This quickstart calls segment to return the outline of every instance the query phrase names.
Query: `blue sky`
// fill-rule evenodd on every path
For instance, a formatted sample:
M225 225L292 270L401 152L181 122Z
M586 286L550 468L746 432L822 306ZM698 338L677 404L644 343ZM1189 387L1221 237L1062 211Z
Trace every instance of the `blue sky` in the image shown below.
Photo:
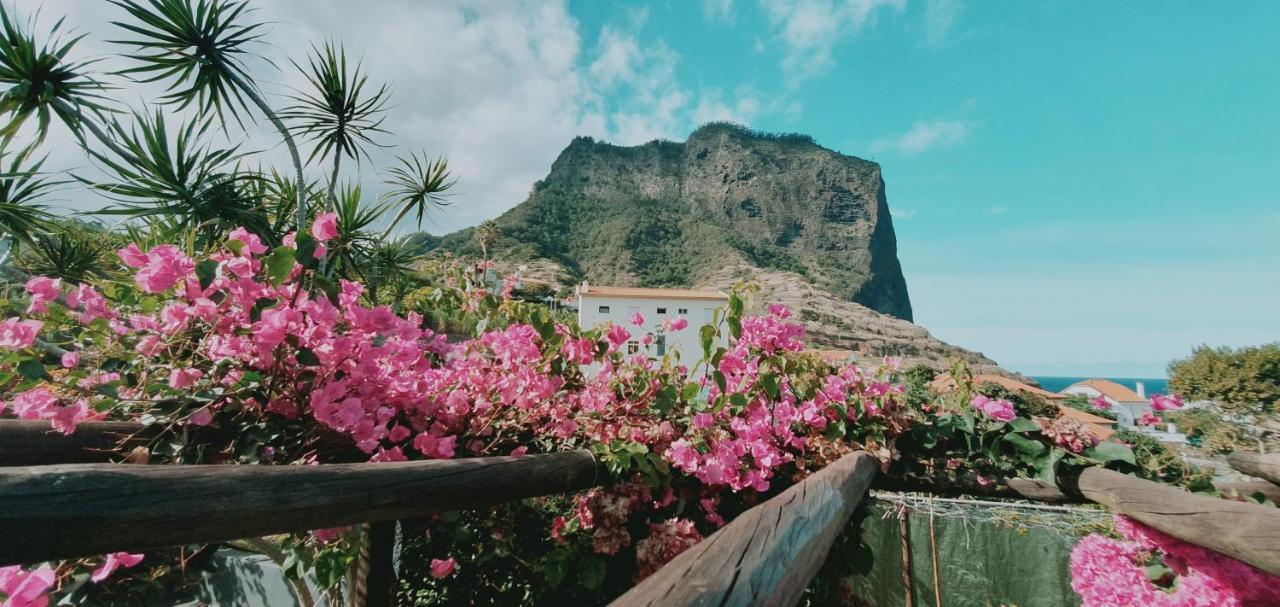
M620 144L638 144L658 137L681 140L697 125L715 119L732 119L762 130L807 133L827 147L881 163L916 320L944 340L984 352L1010 369L1033 374L1151 376L1199 343L1241 345L1280 340L1280 35L1280 1L1140 2L917 0L693 0L656 3L537 0L275 0L254 2L257 17L272 24L262 51L279 66L314 41L336 36L364 60L372 79L395 85L386 144L447 155L459 180L452 206L432 216L424 229L438 233L476 224L519 203L573 135L587 134ZM19 11L42 7L45 22L65 14L69 25L88 36L77 51L91 57L108 52L116 9L106 2L18 0ZM50 167L93 171L65 134L53 134ZM274 98L303 83L296 73L261 64L258 79ZM353 177L375 196L391 153L377 152ZM248 136L279 161L284 154L270 132L261 127ZM100 208L103 201L71 198L63 206L73 210ZM121 98L137 106L144 95L125 84Z
M676 75L687 90L720 92L726 105L744 97L758 100L746 117L755 129L806 132L826 146L881 163L917 321L942 338L986 353L1011 369L1037 374L1163 375L1164 365L1199 343L1242 345L1280 339L1280 36L1280 3L1126 2L856 2L841 18L842 3L811 3L816 22L804 22L803 5L772 11L748 2L683 3L644 9L575 1L570 8L588 33L631 22L644 46L665 45L678 59Z

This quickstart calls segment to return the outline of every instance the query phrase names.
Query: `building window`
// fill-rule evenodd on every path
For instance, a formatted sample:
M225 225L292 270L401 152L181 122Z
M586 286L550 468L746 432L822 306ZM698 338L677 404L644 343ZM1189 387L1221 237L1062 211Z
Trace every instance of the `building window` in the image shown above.
M636 354L639 350L639 342L633 340L627 342L627 350L628 354Z
M658 309L657 307L657 314L667 314L667 308L663 307L659 307Z
M656 355L660 357L666 355L666 350L665 335L658 335L655 337Z
M678 308L678 314L681 315L687 315L688 313L688 309L686 308Z
M599 306L598 311L601 314L607 314L611 311L609 306L605 306L601 305L603 306Z

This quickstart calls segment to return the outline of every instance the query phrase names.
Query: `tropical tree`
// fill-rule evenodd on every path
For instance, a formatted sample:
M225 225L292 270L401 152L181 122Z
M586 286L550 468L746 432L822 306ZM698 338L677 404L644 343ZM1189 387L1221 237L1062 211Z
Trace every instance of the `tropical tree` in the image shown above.
M112 22L133 34L131 38L117 43L134 47L137 51L127 56L142 64L120 71L121 75L135 77L141 82L169 81L169 87L160 101L180 109L195 107L204 115L215 113L224 125L227 114L239 120L238 110L248 110L246 99L256 107L279 132L289 152L298 184L306 184L302 164L296 144L289 130L265 99L243 63L249 52L247 47L261 37L261 23L238 23L248 10L246 1L217 0L109 0L133 17L133 22ZM307 211L305 188L300 185L296 192L295 225L299 229L306 225Z
M383 114L388 97L388 88L385 84L370 92L366 88L368 77L363 72L359 63L349 67L345 49L327 41L321 48L313 47L307 68L295 63L295 67L307 78L312 90L291 96L294 103L282 113L282 118L295 124L295 130L301 136L314 142L314 147L306 162L331 157L332 168L328 182L327 191L330 201L336 202L336 189L341 161L344 156L357 162L368 157L365 145L379 146L372 138L373 133L386 133L380 126L385 118Z
M496 243L501 237L501 230L495 221L491 220L487 220L478 225L474 233L474 238L481 247L484 260L486 263L489 258L489 247Z
M398 165L389 170L388 184L393 188L383 196L385 200L401 208L385 233L389 235L396 225L410 212L416 212L416 223L420 227L428 208L448 205L447 192L455 183L450 174L445 157L439 157L432 162L425 153L421 158L415 153L411 153L409 157L401 157Z

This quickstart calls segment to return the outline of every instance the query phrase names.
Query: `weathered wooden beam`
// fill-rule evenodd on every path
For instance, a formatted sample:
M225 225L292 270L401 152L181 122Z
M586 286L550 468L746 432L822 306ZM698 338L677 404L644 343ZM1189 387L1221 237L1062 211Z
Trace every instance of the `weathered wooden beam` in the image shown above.
M1272 507L1198 495L1173 487L1098 467L1083 470L1078 482L1079 490L1086 498L1174 537L1215 551L1250 564L1273 575L1280 575L1280 509Z
M1280 454L1264 454L1241 452L1234 452L1227 456L1228 464L1234 469L1245 474L1265 480L1272 483L1280 485Z
M1231 482L1225 481L1223 482L1213 482L1214 486L1223 496L1229 496L1233 493L1240 496L1249 497L1255 494L1261 494L1267 499L1276 503L1280 503L1280 486L1266 481L1241 481Z
M1007 486L1020 497L1033 500L1057 503L1074 501L1055 485L1038 479L1020 478L1010 478L1006 480Z
M53 429L48 421L38 420L11 420L0 420L0 466L19 466L100 462L108 461L114 455L119 455L117 448L131 444L142 444L150 435L151 430L139 423L127 422L87 422L79 424L74 434L66 435Z
M864 495L878 467L875 458L864 452L855 452L842 458L771 499L744 512L727 525L677 557L613 602L611 607L722 605L794 605L825 559L832 543L844 529L853 511Z
M544 455L364 464L326 464L310 466L81 464L0 469L0 561L2 565L86 556L120 551L141 552L170 545L208 543L419 516L426 513L483 507L523 498L576 491L601 483L605 477L592 453L582 450Z

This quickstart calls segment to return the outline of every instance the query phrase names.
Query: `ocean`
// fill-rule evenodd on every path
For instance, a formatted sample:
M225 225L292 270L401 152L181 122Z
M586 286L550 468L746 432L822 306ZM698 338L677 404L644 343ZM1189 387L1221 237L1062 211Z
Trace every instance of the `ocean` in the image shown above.
M1143 383L1148 396L1155 393L1168 394L1168 378L1131 378L1109 377L1104 378L1041 376L1031 376L1046 390L1052 392L1058 392L1075 383L1089 379L1108 379L1134 390L1137 382Z

